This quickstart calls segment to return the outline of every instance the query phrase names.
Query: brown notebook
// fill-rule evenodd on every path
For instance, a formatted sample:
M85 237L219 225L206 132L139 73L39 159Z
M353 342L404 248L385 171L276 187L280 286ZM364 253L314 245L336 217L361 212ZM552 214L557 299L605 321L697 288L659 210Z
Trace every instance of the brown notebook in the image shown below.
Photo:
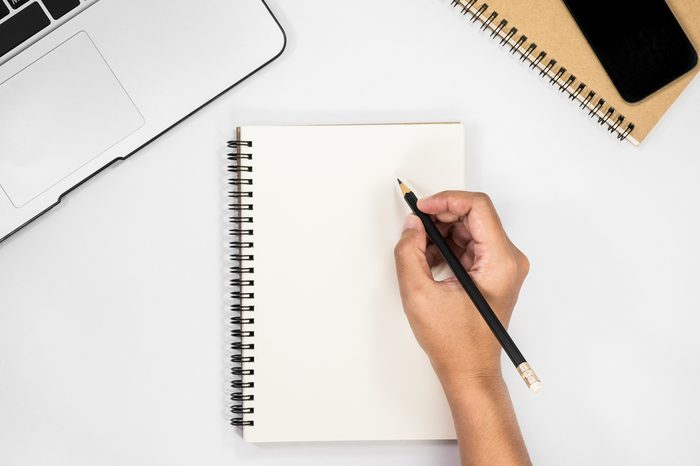
M620 139L638 144L647 136L658 121L698 72L698 67L638 103L629 103L623 100L562 0L490 0L486 3L480 0L453 0L452 4L470 20L477 23L496 40L521 59L580 106L596 121ZM700 1L680 0L667 0L668 4L696 49L700 41Z

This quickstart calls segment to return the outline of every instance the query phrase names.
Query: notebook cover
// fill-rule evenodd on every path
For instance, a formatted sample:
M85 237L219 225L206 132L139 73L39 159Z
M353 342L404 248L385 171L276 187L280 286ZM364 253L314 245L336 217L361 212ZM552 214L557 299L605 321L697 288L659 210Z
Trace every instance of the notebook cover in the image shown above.
M640 143L648 134L697 73L698 67L645 99L637 103L624 102L562 0L533 0L525 1L491 0L482 15L485 19L494 11L498 13L498 18L492 22L493 27L503 19L508 21L507 30L515 26L518 30L516 37L524 33L528 38L521 48L526 49L532 42L538 44L534 56L542 50L547 52L547 59L552 58L557 59L557 67L562 66L577 78L576 83L583 82L599 96L606 100L606 104L616 108L615 116L609 121L614 121L620 113L625 116L625 124L632 121L634 128L627 138L633 143ZM668 4L696 49L700 43L700 1L668 0ZM475 2L470 9L476 11L483 6L484 2ZM470 0L461 0L457 7L468 5ZM601 11L601 21L605 21L605 11ZM616 24L609 24L613 29Z

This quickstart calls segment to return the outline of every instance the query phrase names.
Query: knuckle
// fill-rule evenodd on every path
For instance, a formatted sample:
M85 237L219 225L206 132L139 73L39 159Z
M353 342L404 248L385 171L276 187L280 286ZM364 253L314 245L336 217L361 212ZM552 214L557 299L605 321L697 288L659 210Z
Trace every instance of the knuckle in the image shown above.
M523 277L527 276L530 270L530 261L528 257L523 253L519 251L518 255L519 269Z
M474 202L485 206L492 206L493 204L491 199L489 195L483 192L475 192L474 195Z
M518 261L515 257L511 257L504 261L502 265L504 273L508 276L512 276L513 277L518 275L519 271L519 266Z

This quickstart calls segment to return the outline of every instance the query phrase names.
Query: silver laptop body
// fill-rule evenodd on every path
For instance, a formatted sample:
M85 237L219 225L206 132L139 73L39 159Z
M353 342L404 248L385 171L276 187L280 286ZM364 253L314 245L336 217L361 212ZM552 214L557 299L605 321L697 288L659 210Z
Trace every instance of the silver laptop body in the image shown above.
M0 241L59 203L63 196L113 162L127 157L236 84L278 57L286 45L285 33L263 0L0 0Z

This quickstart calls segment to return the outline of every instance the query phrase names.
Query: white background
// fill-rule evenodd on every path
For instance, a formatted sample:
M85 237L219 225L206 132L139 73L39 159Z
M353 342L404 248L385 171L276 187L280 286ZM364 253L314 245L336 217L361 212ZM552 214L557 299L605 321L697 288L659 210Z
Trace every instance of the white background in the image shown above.
M0 465L385 465L446 465L458 463L455 443L246 445L227 424L225 271L222 188L224 145L236 124L432 121L459 120L466 125L467 188L490 193L514 242L528 254L533 265L511 326L512 334L545 383L545 391L534 398L504 365L519 419L534 463L550 465L688 465L700 462L697 350L700 215L698 211L700 160L697 141L700 89L696 80L639 149L618 141L449 6L449 0L359 0L343 3L316 0L270 1L289 35L289 48L278 61L128 161L92 180L43 218L0 245Z

